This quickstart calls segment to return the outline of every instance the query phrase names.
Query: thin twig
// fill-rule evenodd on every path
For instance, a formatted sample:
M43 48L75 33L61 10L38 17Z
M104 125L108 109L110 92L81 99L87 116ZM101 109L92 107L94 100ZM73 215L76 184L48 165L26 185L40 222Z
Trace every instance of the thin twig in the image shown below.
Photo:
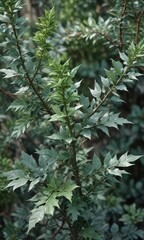
M65 219L64 218L61 224L58 229L57 228L52 237L52 240L55 240L55 238L60 231L62 230L65 223Z
M112 40L110 36L103 32L98 32L98 34L102 36L113 46L117 48L118 48L118 45Z
M15 98L16 100L16 96L12 93L8 91L6 91L2 88L0 88L0 92L1 92L7 96L14 100Z

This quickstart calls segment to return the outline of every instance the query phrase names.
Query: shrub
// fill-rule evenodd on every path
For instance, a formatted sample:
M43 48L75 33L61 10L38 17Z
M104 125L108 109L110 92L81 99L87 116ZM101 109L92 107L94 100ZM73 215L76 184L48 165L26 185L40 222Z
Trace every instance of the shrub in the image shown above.
M76 74L80 69L80 65L70 69L70 60L65 61L55 52L54 35L57 29L57 24L55 18L55 10L46 11L37 24L38 29L32 41L26 38L24 18L18 17L18 12L21 7L20 2L16 0L1 1L1 23L1 28L5 41L3 42L6 65L0 71L4 75L4 79L9 79L14 85L16 90L15 97L8 110L14 110L17 114L17 119L11 137L19 137L29 128L37 127L46 129L44 138L46 144L37 148L35 157L23 151L19 162L15 164L13 169L5 173L8 180L7 188L11 187L19 193L28 196L30 203L24 208L18 208L13 216L16 220L13 229L13 240L19 237L26 240L26 233L22 229L26 230L27 214L30 214L27 233L31 238L38 239L79 239L134 239L143 238L144 232L136 224L142 221L143 213L133 205L119 210L122 217L117 217L118 221L123 223L123 227L115 221L110 227L106 223L106 217L108 213L103 206L106 190L124 174L127 174L126 168L132 165L139 157L126 152L120 156L109 152L102 157L95 153L89 158L92 147L87 147L86 142L94 137L98 138L101 132L109 136L109 129L113 128L117 129L124 124L131 123L116 112L113 105L122 101L120 91L127 91L127 85L133 83L141 75L138 71L144 52L144 43L135 36L135 42L131 42L127 50L124 44L127 39L123 39L123 26L122 19L125 15L121 15L120 26L119 59L111 61L111 68L105 71L105 77L101 77L89 90L89 97L79 90L82 82L76 80ZM94 33L83 28L82 36L93 39ZM33 228L38 226L41 230L34 235ZM20 224L22 215L26 216L26 222ZM89 28L94 28L92 19L89 19ZM5 238L9 239L8 230L5 230ZM7 228L11 226L9 222L5 220ZM108 20L105 24L105 30L108 25ZM126 5L121 7L125 11ZM117 209L120 208L118 200Z

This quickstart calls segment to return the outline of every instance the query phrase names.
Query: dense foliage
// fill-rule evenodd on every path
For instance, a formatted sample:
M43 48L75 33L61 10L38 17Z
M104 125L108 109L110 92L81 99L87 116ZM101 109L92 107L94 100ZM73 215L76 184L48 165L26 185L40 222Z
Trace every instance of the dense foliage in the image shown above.
M136 88L142 91L144 46L143 29L144 1L138 1L118 0L111 3L104 1L102 5L98 1L94 12L94 1L69 1L55 1L55 7L44 11L43 15L37 20L37 29L28 22L21 16L22 8L21 2L17 0L1 0L0 6L1 36L1 66L0 73L3 78L0 90L2 94L0 99L4 102L1 108L2 114L0 115L2 134L0 139L1 163L1 174L0 178L2 198L0 202L0 206L6 208L2 214L2 233L1 238L6 240L27 239L79 239L94 239L98 240L121 239L144 239L144 214L142 200L144 196L142 192L143 186L143 179L134 180L127 176L127 168L133 165L136 160L143 156L141 145L137 143L138 149L133 148L143 128L143 108L133 103L131 98L131 109L126 109L123 99L129 101L126 91L134 92L135 81L140 81ZM44 6L52 7L53 1L48 4L43 0L40 5L36 0L36 6ZM122 188L120 182L122 175L126 175ZM137 170L132 171L137 179ZM138 160L141 165L144 160ZM95 62L95 55L99 56ZM12 187L15 193L10 192ZM82 11L79 17L80 8ZM128 120L124 118L128 115Z

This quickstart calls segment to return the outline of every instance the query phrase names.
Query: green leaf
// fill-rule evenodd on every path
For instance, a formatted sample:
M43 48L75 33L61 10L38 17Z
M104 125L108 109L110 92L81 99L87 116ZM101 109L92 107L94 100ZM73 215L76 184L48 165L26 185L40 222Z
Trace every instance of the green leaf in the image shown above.
M105 126L100 126L102 125L96 127L98 128L102 131L107 135L109 136L109 132L107 127Z
M55 140L62 140L63 139L61 135L56 133L54 133L47 138L49 138Z
M12 170L7 172L6 173L5 171L4 176L6 176L8 180L11 180L19 178L24 178L25 177L25 173L21 170Z
M24 178L18 178L20 179L16 179L10 182L6 187L8 188L9 187L13 187L13 191L18 188L25 185L28 181L30 179Z
M95 229L91 227L88 227L84 229L80 232L80 234L84 239L88 240L89 238L89 240L93 239L98 240L102 240L99 234L95 232L97 231L93 230Z
M70 73L71 76L72 78L75 77L75 76L79 68L80 68L80 65L75 67L76 67L72 69ZM79 84L82 82L80 81L79 84L78 84L79 86L77 88L80 86Z
M11 78L14 77L19 76L21 75L13 70L9 69L0 69L0 73L1 72L5 74L4 78Z
M26 131L27 128L29 128L32 120L33 119L29 117L31 116L24 116L24 117L16 121L16 125L15 125L11 135L11 137L13 137L17 138Z
M105 167L109 166L109 163L112 157L111 153L109 152L108 152L105 157L104 162Z
M30 180L31 182L29 186L29 190L28 191L32 190L36 184L40 182L40 178L37 178L31 181L31 178Z
M113 82L116 82L117 79L116 72L112 69L108 70L106 70L106 74L109 79Z
M10 21L10 19L5 15L0 14L0 21L5 23L9 23Z
M53 215L55 207L58 207L59 209L59 203L58 205L59 200L55 197L58 197L57 193L53 193L50 197L49 195L47 202L46 200L45 210L45 214L46 213L50 215Z
M112 234L114 234L118 233L119 229L119 226L115 223L113 223L110 230Z
M25 99L21 98L17 98L19 99L14 100L10 105L8 108L8 110L11 109L15 109L15 111L22 110L22 109L26 109L27 107L27 101L26 103Z
M112 63L114 67L114 69L116 73L116 74L121 75L122 71L123 71L123 67L121 62L117 61L114 61L112 58Z
M134 164L131 163L135 161L141 157L143 156L141 155L142 156L137 156L130 154L128 155L127 151L126 153L122 155L119 159L119 167L128 167Z
M123 63L127 65L129 60L127 55L124 53L119 52L120 58L125 62Z
M80 212L78 210L76 206L70 205L68 208L68 213L71 217L73 223L78 220L78 216L80 216Z
M33 170L35 172L38 166L34 158L33 157L33 156L26 154L28 153L22 152L21 159L22 163L28 168L31 170Z
M100 100L100 98L102 90L99 84L95 81L95 85L94 89L90 89L90 91L93 97L97 99L98 100Z
M43 206L40 206L36 208L35 208L30 212L32 213L29 220L28 230L27 232L28 234L30 230L35 227L36 223L37 223L43 219L44 218L45 210L45 206L41 205Z
M81 135L85 137L86 138L90 139L91 141L91 130L87 129L83 129L85 130L82 130Z
M121 85L116 86L116 89L122 91L128 91L127 87L123 84L119 84Z
M72 197L73 193L73 190L78 187L76 184L69 180L69 181L66 182L62 187L61 189L60 187L60 191L58 195L59 196L64 196L65 197L71 202Z
M119 168L116 168L112 169L107 169L107 170L109 174L122 177L122 174L129 174L124 170L120 170Z
M101 160L98 158L99 157L94 154L94 156L92 160L92 170L98 170L101 166L102 165Z

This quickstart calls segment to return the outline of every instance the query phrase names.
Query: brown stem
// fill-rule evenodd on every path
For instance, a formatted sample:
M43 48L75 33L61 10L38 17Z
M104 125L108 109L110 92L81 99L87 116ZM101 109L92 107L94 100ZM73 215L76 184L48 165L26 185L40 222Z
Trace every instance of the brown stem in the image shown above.
M123 49L123 22L125 15L127 3L127 0L123 0L123 5L121 13L120 21L119 30L119 48L121 52Z
M2 88L0 88L0 92L1 92L12 99L15 99L16 97L13 93L6 91Z
M56 229L51 239L54 240L55 240L56 237L58 233L62 230L65 223L65 219L64 218L61 224L58 229Z
M113 41L111 37L107 34L104 32L100 32L95 30L91 32L91 34L95 33L97 36L101 36L107 40L111 45L117 48L118 48L118 45L114 42L116 41ZM83 32L78 32L76 36L79 38L81 37L82 33Z
M80 187L77 190L80 195L82 195L81 185L79 173L79 169L77 164L76 155L76 144L75 133L74 135L73 130L71 124L69 115L67 107L67 101L65 97L65 90L66 89L62 88L62 92L64 107L65 112L66 116L65 118L70 134L70 135L72 139L72 141L70 145L71 153L71 164L74 177L76 184Z
M138 40L140 27L142 17L144 13L144 11L141 11L139 14L139 16L137 16L136 21L136 30L135 37L134 41L135 45L138 44Z
M71 238L69 239L74 240L79 240L78 234L75 228L71 222L69 218L66 213L66 210L65 209L61 209L61 212L65 220L65 221L67 224L71 233Z
M77 188L77 192L78 192L80 196L82 196L81 183L79 173L79 169L77 164L76 155L76 142L74 141L72 141L71 146L72 155L71 159L71 163L73 171L75 181L78 187L79 185L79 188Z
M110 36L103 32L98 32L98 34L102 36L112 45L117 48L118 48L118 45L112 40Z

